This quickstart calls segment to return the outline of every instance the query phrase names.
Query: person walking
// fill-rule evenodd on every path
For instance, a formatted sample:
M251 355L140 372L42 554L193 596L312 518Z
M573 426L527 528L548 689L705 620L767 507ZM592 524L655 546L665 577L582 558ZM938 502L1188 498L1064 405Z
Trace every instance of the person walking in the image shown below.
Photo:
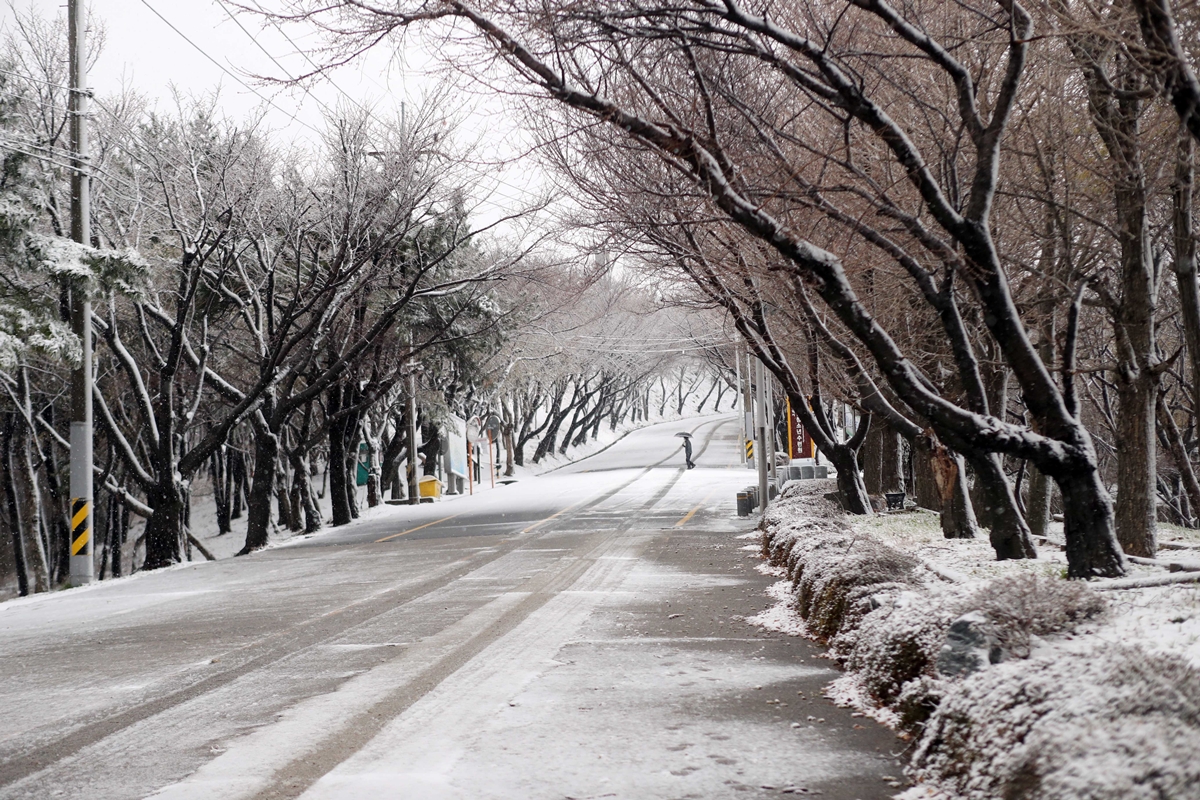
M687 469L691 469L696 466L692 460L692 446L691 437L687 435L683 435L683 449L684 449L686 465Z

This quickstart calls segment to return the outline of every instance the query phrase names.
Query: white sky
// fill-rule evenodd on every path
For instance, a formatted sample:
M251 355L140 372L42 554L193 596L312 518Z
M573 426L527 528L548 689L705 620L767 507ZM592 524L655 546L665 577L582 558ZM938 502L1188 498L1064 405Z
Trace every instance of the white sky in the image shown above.
M93 0L89 12L105 25L106 47L89 75L89 84L99 97L118 93L124 83L165 109L170 108L172 91L200 96L220 88L220 107L234 121L253 115L267 100L267 120L278 142L314 146L326 115L348 105L363 105L384 119L396 117L402 99L414 103L438 85L442 69L435 59L410 43L399 58L387 47L380 47L361 62L341 68L327 81L320 81L307 91L263 85L251 75L284 77L312 69L312 64L296 50L315 46L316 36L289 28L286 37L277 29L246 14L235 19L215 0ZM481 143L485 162L512 156L524 137L506 118L499 104L455 92L455 102L466 105L459 138ZM528 164L499 173L482 166L477 199L484 201L477 212L475 228L486 223L535 194L542 179ZM9 28L14 8L34 11L45 17L66 13L63 0L9 0L0 7L0 22Z

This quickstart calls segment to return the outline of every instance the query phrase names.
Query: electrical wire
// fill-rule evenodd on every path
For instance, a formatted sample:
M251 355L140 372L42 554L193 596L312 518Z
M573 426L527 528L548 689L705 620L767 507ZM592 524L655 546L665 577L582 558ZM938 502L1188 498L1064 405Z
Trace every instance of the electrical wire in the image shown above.
M287 112L273 101L253 88L197 44L170 21L147 0L140 0L143 4L187 43L237 83L286 116ZM300 119L298 113L290 115L291 120L307 128L319 137L324 135L312 126Z

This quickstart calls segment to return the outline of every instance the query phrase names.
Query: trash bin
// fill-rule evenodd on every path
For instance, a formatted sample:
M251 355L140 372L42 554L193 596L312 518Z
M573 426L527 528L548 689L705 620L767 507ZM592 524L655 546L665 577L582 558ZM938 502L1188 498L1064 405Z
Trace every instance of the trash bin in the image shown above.
M437 478L433 476L425 476L420 479L419 484L419 498L440 498L442 490L442 482Z

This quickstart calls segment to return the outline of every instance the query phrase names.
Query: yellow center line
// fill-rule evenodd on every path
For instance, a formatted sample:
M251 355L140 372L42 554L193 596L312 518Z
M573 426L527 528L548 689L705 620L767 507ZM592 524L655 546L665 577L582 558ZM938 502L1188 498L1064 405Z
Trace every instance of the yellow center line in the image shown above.
M675 523L673 527L681 527L692 519L692 518L707 502L718 490L714 489L705 496L698 505L693 508L683 517Z
M375 543L382 543L423 529L450 520L462 514L456 514L440 519L394 534L375 540Z

